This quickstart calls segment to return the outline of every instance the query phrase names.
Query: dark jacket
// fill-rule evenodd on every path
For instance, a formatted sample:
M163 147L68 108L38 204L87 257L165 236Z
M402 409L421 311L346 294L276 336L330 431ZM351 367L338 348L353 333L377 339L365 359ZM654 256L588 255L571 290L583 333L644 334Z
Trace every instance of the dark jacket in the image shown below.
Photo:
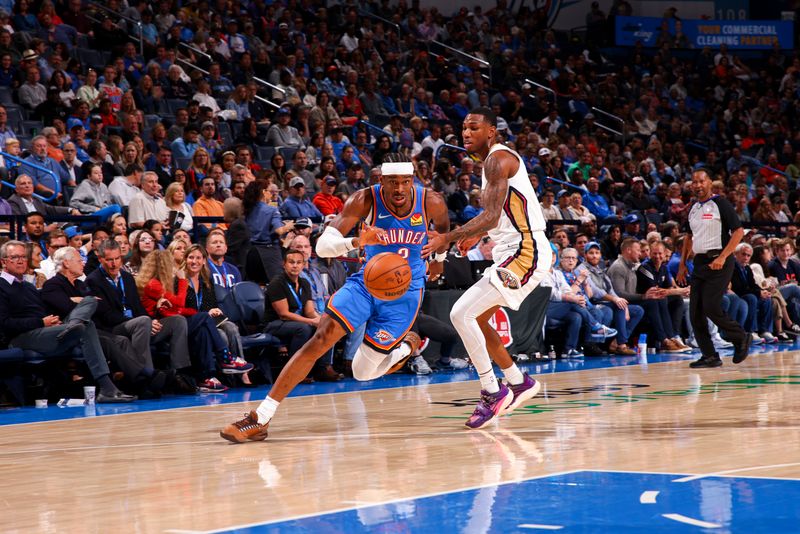
M75 280L74 286L62 273L57 273L54 277L46 281L41 290L41 297L49 312L59 316L63 320L74 308L77 304L70 299L73 297L84 297L89 295L90 291L86 283L80 280Z
M747 294L753 294L760 298L761 292L760 287L756 284L752 270L749 265L743 267L737 262L734 267L733 273L731 279L732 289L738 296L742 297Z
M44 216L61 215L68 215L71 210L69 207L61 206L54 206L46 203L36 197L32 197L32 202L36 211L43 214ZM28 213L28 211L21 197L20 197L15 193L8 198L8 202L11 206L13 215L24 215Z
M110 330L129 319L124 315L124 309L121 295L116 285L109 281L103 269L98 268L87 277L87 283L93 296L99 297L97 310L94 316L94 320L99 329ZM142 305L137 289L134 277L126 271L121 271L120 275L124 289L126 307L132 311L132 317L147 316L147 312Z
M44 327L43 317L49 315L39 292L34 285L25 282L10 284L4 279L0 278L0 327L5 337L6 342L10 341L20 334Z

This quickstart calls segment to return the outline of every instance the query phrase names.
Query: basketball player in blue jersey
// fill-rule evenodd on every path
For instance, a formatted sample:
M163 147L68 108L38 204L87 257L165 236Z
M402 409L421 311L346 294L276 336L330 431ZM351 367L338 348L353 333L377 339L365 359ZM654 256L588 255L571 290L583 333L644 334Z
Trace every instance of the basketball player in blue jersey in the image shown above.
M388 154L381 167L382 174L381 183L358 191L348 199L343 210L328 226L318 240L315 251L319 257L337 257L357 248L364 248L367 260L380 252L395 252L406 258L412 270L412 281L407 293L394 301L383 301L375 298L366 290L362 270L348 278L345 284L331 298L312 338L294 354L282 371L264 401L242 419L223 428L219 435L230 441L240 443L248 440L259 441L267 437L268 425L280 402L306 377L316 361L344 336L366 322L366 334L352 362L353 376L358 380L370 380L398 370L420 345L420 336L411 329L421 305L426 277L426 262L422 257L422 249L427 241L427 233L431 222L437 232L447 232L449 228L448 210L442 198L414 184L414 166L406 156L399 154ZM442 274L445 253L433 257L428 266L428 277L435 280ZM357 238L344 238L361 221L366 222Z
M487 233L496 244L492 252L494 264L485 270L484 276L462 295L451 310L451 321L458 332L479 375L482 388L480 402L465 426L475 429L485 427L498 416L508 413L538 393L540 384L517 368L489 321L501 305L516 310L549 271L552 253L544 232L546 224L522 159L516 152L496 142L496 116L489 108L476 108L465 117L462 133L465 148L469 154L483 160L482 195L483 212L462 226L447 233L431 232L423 255L445 252L454 241L463 255ZM492 358L503 371L507 384L497 381L492 366Z

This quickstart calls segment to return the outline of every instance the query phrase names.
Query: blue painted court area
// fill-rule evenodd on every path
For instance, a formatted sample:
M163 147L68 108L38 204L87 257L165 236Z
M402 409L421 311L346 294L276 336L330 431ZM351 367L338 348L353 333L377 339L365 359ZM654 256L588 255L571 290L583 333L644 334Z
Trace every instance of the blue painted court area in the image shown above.
M685 475L595 471L580 471L523 481L371 506L289 521L238 528L224 532L238 533L307 532L414 532L461 533L520 532L687 533L713 533L742 532L787 533L800 531L800 507L796 504L800 491L800 480L736 477L708 477L679 483Z
M268 385L257 388L236 388L222 394L201 394L193 396L167 396L161 399L140 401L131 404L66 407L50 406L46 408L25 407L21 408L0 409L0 426L7 425L71 419L193 407L206 406L263 400L269 390ZM360 382L350 379L334 383L316 383L308 385L299 385L290 396L303 396L373 390L433 384L449 383L478 380L474 369L460 371L438 371L431 375L425 376L398 373L367 382ZM546 374L574 371L641 365L637 357L589 357L574 359L544 360L533 360L529 363L519 364L521 368L533 375L539 375L546 379ZM697 359L699 352L687 354L649 354L646 364L680 361L689 361ZM797 350L797 344L758 346L751 349L751 358L757 358L759 353ZM730 355L732 351L724 351L722 356Z

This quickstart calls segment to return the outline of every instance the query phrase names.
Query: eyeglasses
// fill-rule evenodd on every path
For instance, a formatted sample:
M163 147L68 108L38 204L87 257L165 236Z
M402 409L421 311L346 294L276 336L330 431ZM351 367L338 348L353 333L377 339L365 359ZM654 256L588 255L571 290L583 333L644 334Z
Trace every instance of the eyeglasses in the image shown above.
M575 256L562 256L561 259L564 260L577 260L577 257Z
M27 260L27 256L23 255L12 255L6 257L5 260L10 261L20 261Z
M155 241L151 238L147 237L140 239L140 243L151 243Z

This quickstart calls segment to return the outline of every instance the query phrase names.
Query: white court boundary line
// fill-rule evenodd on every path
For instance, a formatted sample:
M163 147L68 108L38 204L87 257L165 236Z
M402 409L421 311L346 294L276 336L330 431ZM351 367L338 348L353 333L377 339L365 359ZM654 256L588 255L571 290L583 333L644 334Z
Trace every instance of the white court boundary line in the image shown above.
M748 467L721 471L703 474L693 475L673 480L672 482L683 483L710 477L722 477L737 478L732 474L736 473L775 468L800 466L800 462L796 462L792 463L789 463L766 465ZM743 478L759 478L783 480L797 480L799 479L772 477L763 477L751 476L749 477L740 477Z
M582 469L555 472L526 478L496 483L488 483L456 489L393 499L378 501L362 506L343 507L315 513L310 513L265 521L234 525L206 531L188 531L177 529L169 529L164 532L193 532L197 534L216 534L232 530L243 529L299 520L307 518L356 510L372 506L384 506L390 504L412 500L423 499L444 495L512 484L517 484L529 481L573 474L586 471Z
M683 473L685 480L676 479L671 482L683 482L708 477L731 478L744 478L789 481L800 481L800 478L766 476L722 474L719 473L727 473L730 471L722 471L718 473L700 474L689 474ZM584 469L581 471L617 473L626 474L637 474L660 475L672 476L681 475L681 473L659 472L652 471L624 470L601 469ZM747 471L777 467L784 465L800 465L800 463L794 463L792 464L784 464L768 465L732 470L733 472L740 471Z
M667 514L662 514L662 517L673 520L679 522L703 528L712 529L720 528L723 526L716 523L712 523L692 518L680 514L672 513Z
M527 529L553 530L560 530L564 528L563 526L559 525L555 525L533 524L519 524L516 528Z

